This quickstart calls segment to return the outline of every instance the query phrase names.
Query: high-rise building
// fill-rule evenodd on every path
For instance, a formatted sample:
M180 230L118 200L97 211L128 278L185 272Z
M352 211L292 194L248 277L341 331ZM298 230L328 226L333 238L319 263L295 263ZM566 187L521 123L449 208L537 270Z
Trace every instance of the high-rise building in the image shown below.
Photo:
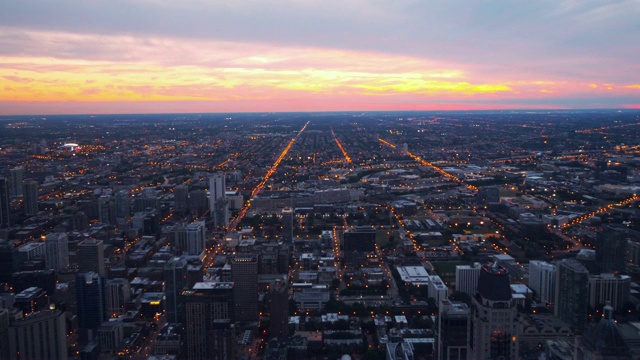
M282 218L282 236L284 241L290 243L293 241L294 219L294 213L293 208L288 207L283 209L281 214Z
M466 360L468 355L468 350L469 328L470 324L469 317L469 308L464 302L456 302L445 299L440 302L438 309L439 311L437 321L437 360Z
M235 256L231 263L231 272L232 280L235 285L234 289L235 321L258 321L258 265L257 256L246 254Z
M219 360L232 360L236 359L235 342L236 344L235 335L235 329L233 324L230 319L217 319L213 321L212 332L212 346L215 352L214 356L210 359Z
M455 291L464 293L470 296L475 296L479 276L481 268L481 264L476 262L472 265L456 265L455 282Z
M546 303L552 303L555 299L556 266L545 261L533 260L529 264L529 287L534 291L541 302Z
M107 195L103 195L98 198L98 219L101 223L114 225L117 224L117 206L112 197Z
M588 293L588 282L589 274L587 269L575 259L564 259L556 264L556 285L554 307L554 314L558 317L572 326L579 332L584 331L587 318L588 302L589 298Z
M289 293L287 283L281 280L277 280L271 287L269 294L270 326L270 333L271 337L276 337L282 339L288 338L289 314Z
M123 190L115 194L115 198L116 218L118 223L122 222L123 223L127 221L131 216L131 204L130 195L129 191Z
M104 252L103 241L94 239L87 239L78 243L77 247L79 270L80 273L89 272L96 272L101 276L105 276Z
M18 197L23 195L23 191L24 169L23 165L10 169L11 183L11 196Z
M608 301L614 309L620 310L628 300L631 288L631 277L626 275L618 275L610 273L606 273L607 274L593 275L589 276L589 305L593 308L603 305L605 305Z
M75 280L76 284L76 297L78 326L80 329L80 337L84 340L93 340L97 334L97 330L103 322L107 319L106 308L106 295L104 279L95 272L89 272L87 273L81 273L77 274Z
M10 206L9 185L7 179L3 177L0 177L0 228L6 228L10 226Z
M508 272L505 268L495 264L483 265L480 272L476 294L472 299L471 314L472 322L469 351L472 359L518 359L519 353L517 310L516 304L512 297Z
M203 282L195 284L192 290L183 291L180 296L180 302L182 306L182 317L185 328L185 347L187 359L210 359L223 360L232 359L233 349L225 349L226 341L219 339L224 334L233 338L233 331L225 332L225 330L233 330L231 323L233 319L234 284L226 282L216 283ZM220 324L219 320L226 320Z
M201 189L195 189L190 191L189 198L189 206L191 214L197 216L203 214L209 207L206 190Z
M182 257L175 257L166 262L164 267L165 301L167 320L170 323L175 323L179 322L179 298L180 294L185 288L187 284L187 271L188 265L186 259Z
M597 267L601 273L610 273L608 272L618 273L625 272L626 268L627 237L620 231L614 230L606 227L603 232L598 232L596 236L596 263Z
M228 225L229 217L229 209L226 197L225 186L226 186L224 173L219 172L212 175L209 179L209 190L210 194L209 201L210 206L209 207L211 215L214 221L214 226L219 227L223 227Z
M113 279L107 280L106 285L106 309L108 317L115 317L126 313L126 305L129 300L131 295L130 290L130 284L128 280L123 278L117 278Z
M29 216L36 215L38 211L38 183L33 180L23 181L23 202L24 210L25 214Z
M44 310L24 317L10 320L8 328L8 337L1 341L9 343L9 359L40 359L63 360L67 358L66 323L64 313L58 310Z
M187 185L179 185L174 188L174 202L175 200L174 212L180 214L184 214L188 211L189 207L189 189Z
M205 248L206 230L205 221L199 221L193 223L186 226L186 232L187 238L186 245L186 250L187 254L192 255L198 255L202 253Z
M19 271L19 259L18 252L12 242L8 241L0 241L0 283L10 283L12 280L12 273Z
M66 233L49 233L45 239L45 263L48 269L59 270L67 268L69 264L68 238Z

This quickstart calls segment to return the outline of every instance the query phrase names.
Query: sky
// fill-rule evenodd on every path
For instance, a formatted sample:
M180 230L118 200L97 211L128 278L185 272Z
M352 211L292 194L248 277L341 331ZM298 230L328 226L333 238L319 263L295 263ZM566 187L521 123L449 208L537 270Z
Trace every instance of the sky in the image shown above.
M33 114L297 111L438 110L627 108L640 109L640 0L543 0L527 1L501 0L127 0L2 0L0 7L0 115Z

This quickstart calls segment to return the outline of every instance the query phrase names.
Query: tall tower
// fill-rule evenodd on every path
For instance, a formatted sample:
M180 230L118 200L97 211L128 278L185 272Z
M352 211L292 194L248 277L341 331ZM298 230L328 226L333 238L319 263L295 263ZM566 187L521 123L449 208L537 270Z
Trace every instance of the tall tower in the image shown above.
M186 260L181 257L174 257L167 262L164 267L165 299L167 319L167 322L172 323L178 323L179 309L178 299L180 294L187 284L187 271L188 265Z
M12 280L12 274L18 271L19 263L18 255L18 251L13 244L13 242L7 241L0 241L0 283L10 283Z
M7 179L3 177L0 177L0 228L6 228L10 226L10 206L9 185Z
M294 213L293 208L287 207L282 210L282 235L283 239L286 243L290 243L293 241L294 219Z
M187 185L179 185L174 188L174 200L175 202L174 211L180 214L184 214L188 211L189 207L189 189Z
M543 261L535 260L530 261L529 274L529 285L536 293L541 302L548 303L552 303L555 299L556 266Z
M92 271L97 273L101 276L105 276L104 253L103 240L87 239L80 242L77 246L78 254L79 272L83 273Z
M587 315L589 295L588 290L589 275L588 271L581 263L574 259L564 259L557 263L556 272L556 286L555 291L554 314L562 320L575 327L578 332L584 331L587 319Z
M201 283L195 284L192 290L183 291L180 296L180 301L183 305L182 316L185 326L185 346L187 359L208 359L223 360L232 359L234 354L231 343L231 349L225 347L226 341L219 339L224 337L227 328L226 336L233 339L234 335L231 322L233 315L234 284L229 282L213 283Z
M106 302L104 278L93 272L81 273L77 274L75 279L76 285L76 297L77 305L78 325L81 337L86 340L92 340L97 334L97 330L103 322L107 319L106 312Z
M469 351L473 359L514 360L518 358L519 352L517 314L516 304L512 297L508 272L505 268L495 264L483 265L480 272L476 294L472 300L471 313L472 323Z
M187 254L192 255L199 255L204 251L205 247L206 229L204 220L203 221L195 222L186 226L186 246Z
M210 206L209 207L211 215L214 221L214 226L218 227L221 226L227 226L229 218L229 208L225 192L226 186L224 173L220 172L213 174L209 179L209 187L210 195L209 202Z
M126 311L125 305L130 299L130 284L128 280L123 278L117 278L115 279L107 280L106 287L106 300L107 316L114 316L123 315Z
M256 255L243 254L237 256L232 260L231 267L231 272L232 280L235 284L234 293L235 317L235 321L258 321L258 263Z
M437 320L437 360L446 360L453 359L466 360L468 355L469 321L469 308L464 302L453 302L446 299L441 301L438 308L439 312Z
M626 270L626 261L627 237L621 232L613 230L609 228L605 228L605 230L596 234L596 263L599 270L603 273L607 272L622 273Z
M24 175L24 166L18 166L10 170L11 182L11 196L18 197L23 195L23 189L22 187Z
M288 337L289 315L289 293L287 283L281 280L277 280L272 286L269 292L269 299L270 321L271 326L270 331L271 337L276 337L280 339L284 339Z
M48 269L59 270L67 268L69 264L68 238L66 233L51 233L46 236L45 243L45 263Z
M38 211L38 184L35 180L23 181L23 192L24 210L25 214L29 216L36 215Z

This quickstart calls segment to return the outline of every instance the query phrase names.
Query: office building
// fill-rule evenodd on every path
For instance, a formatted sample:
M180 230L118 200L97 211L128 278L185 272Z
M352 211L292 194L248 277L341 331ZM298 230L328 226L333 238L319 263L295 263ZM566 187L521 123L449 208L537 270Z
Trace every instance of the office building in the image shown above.
M68 238L66 233L49 233L45 239L45 263L48 269L58 270L62 270L67 268L69 264Z
M193 223L186 226L186 253L189 255L199 255L205 250L206 230L205 221L199 221Z
M179 185L174 188L174 212L181 214L186 214L189 209L189 189L187 185Z
M294 213L293 208L288 207L283 209L281 213L282 219L282 235L283 241L289 243L293 241L294 219Z
M587 318L588 303L589 297L588 289L589 275L588 270L576 260L572 259L564 259L556 264L556 285L554 307L554 314L559 318L575 328L576 331L580 333L584 331Z
M289 290L285 281L277 280L271 287L269 294L270 326L270 333L271 337L276 337L282 339L288 338L289 314Z
M25 170L23 166L18 166L10 170L11 182L11 188L10 195L14 197L18 197L23 196L23 186L24 174Z
M9 343L9 355L8 359L23 360L36 359L59 360L67 359L66 322L64 313L58 310L43 310L21 318L15 318L10 320L7 333L8 337L1 341Z
M77 248L79 272L83 273L88 272L96 272L101 276L105 276L104 252L103 241L94 239L86 239L77 244Z
M345 231L343 235L343 246L345 252L361 252L359 253L374 252L375 250L375 239L376 233L375 229L368 228L364 228L360 229L356 228L351 230Z
M107 280L106 285L106 312L108 317L116 317L126 313L126 305L129 301L131 296L130 284L128 280L123 278L116 278L114 279Z
M594 309L604 305L608 302L615 309L620 310L628 300L631 288L631 277L626 275L618 275L610 273L606 273L607 274L593 275L589 276L589 306Z
M250 322L258 320L258 263L256 255L238 255L231 261L231 272L232 280L235 285L234 289L235 321L245 321Z
M474 296L476 291L479 276L481 268L481 264L476 262L472 265L456 265L455 282L455 291L464 293L470 296Z
M202 282L194 285L193 289L183 291L180 296L180 301L182 305L181 316L184 322L185 347L187 359L232 359L228 356L234 353L232 349L225 349L226 342L220 340L221 331L224 335L226 329L226 335L234 338L231 323L233 319L234 284L229 282L215 283ZM222 325L219 320L228 325Z
M627 248L627 237L623 232L615 230L606 227L604 230L596 234L596 252L595 256L596 266L601 273L618 273L625 272L626 268L626 260L627 256L626 252Z
M186 259L181 257L174 257L165 264L164 269L165 299L167 322L171 323L175 323L179 322L179 301L178 301L180 294L187 286L187 272L188 265Z
M529 264L529 287L534 290L539 300L544 303L553 303L555 296L556 266L545 261L533 260Z
M225 186L226 186L224 173L216 173L209 178L209 190L210 194L209 201L209 208L211 216L214 222L214 227L225 227L228 225L229 217L229 207L226 198Z
M430 275L429 277L428 292L428 296L435 299L437 304L438 303L443 300L447 299L448 295L448 287L444 283L441 278L437 275Z
M24 213L28 216L32 216L37 214L38 210L38 183L32 180L28 180L23 182L23 201Z
M0 241L0 283L10 283L12 279L12 274L19 270L19 258L17 249L14 247L13 242L7 241Z
M467 360L468 352L469 328L470 324L469 317L469 308L465 303L452 301L445 299L440 302L438 307L437 330L437 350L436 352L438 360Z
M32 313L41 311L49 308L49 303L48 299L47 292L41 288L37 287L29 287L19 292L15 297L15 301L14 306L21 311L26 316Z
M93 272L77 274L75 278L77 314L78 324L80 331L80 338L88 341L93 340L97 334L97 330L107 318L106 309L106 295L104 278Z
M471 314L472 324L469 350L471 359L517 359L519 355L518 328L519 326L516 319L518 313L515 301L512 297L508 272L505 268L495 264L483 265L480 272L476 294L472 299Z
M6 228L10 226L10 215L11 213L10 208L10 204L9 185L7 179L3 177L0 177L0 228Z
M121 190L115 194L115 208L116 218L118 223L123 223L129 220L131 216L131 207L130 192L125 190Z

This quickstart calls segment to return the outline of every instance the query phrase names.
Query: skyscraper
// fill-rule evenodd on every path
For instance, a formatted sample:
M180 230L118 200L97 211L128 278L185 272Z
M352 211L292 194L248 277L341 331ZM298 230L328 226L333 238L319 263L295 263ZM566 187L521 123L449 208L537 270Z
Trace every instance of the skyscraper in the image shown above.
M453 302L446 299L441 301L438 308L439 310L437 321L437 360L466 360L468 355L469 321L469 308L464 302Z
M282 214L282 237L285 242L290 243L293 241L294 219L294 213L292 208L287 207L282 210L281 216Z
M535 260L531 260L529 268L529 287L536 292L536 294L541 302L546 303L552 303L555 299L556 266L543 261Z
M476 292L477 285L480 272L481 268L481 264L476 262L472 265L456 265L455 282L455 291L462 292L470 296L474 296Z
M97 273L101 276L105 276L104 253L103 240L87 239L80 242L77 247L78 256L79 272L83 273L92 271Z
M584 331L587 318L588 302L588 280L589 274L587 269L575 259L564 259L556 264L556 285L554 307L554 314L562 320L574 327L579 332Z
M130 299L130 284L128 280L123 278L117 278L115 279L107 280L106 287L106 303L107 315L108 317L121 315L126 312L126 304Z
M604 305L609 302L613 309L620 310L628 299L631 289L631 277L626 275L618 275L610 273L606 273L607 274L593 275L589 276L589 305L593 308Z
M10 224L10 206L9 185L7 179L3 177L0 177L0 228L7 228Z
M59 270L67 268L69 264L68 238L66 233L50 233L46 236L45 243L45 263L48 269Z
M44 310L19 319L11 319L8 328L8 337L1 340L9 342L9 359L41 359L62 360L67 359L66 324L64 313L58 310Z
M29 216L36 215L38 211L38 183L33 180L23 181L23 200L24 210L25 214Z
M23 195L23 191L24 167L22 166L18 166L10 170L11 182L11 190L10 192L13 197L18 197Z
M596 234L596 263L597 267L601 273L610 273L608 272L619 273L624 272L626 268L626 260L627 238L623 232L609 228L605 228L604 230Z
M187 359L208 359L223 360L232 359L234 349L225 349L225 344L229 342L219 339L225 335L225 329L232 330L231 321L233 316L234 284L229 282L215 283L203 283L195 284L192 290L183 291L179 297L182 304L182 318L185 325L185 346ZM234 339L233 331L227 331L226 335Z
M271 324L270 333L271 337L275 337L283 339L288 337L289 315L289 293L287 283L281 280L277 280L271 287L269 294L270 326Z
M199 255L205 250L206 229L204 221L199 221L193 223L186 226L186 232L187 238L186 245L186 250L187 254L192 255Z
M186 260L181 257L175 257L166 262L164 269L165 300L167 319L168 322L173 323L179 322L179 305L178 301L179 295L184 289L187 284L187 269L188 265Z
M512 298L508 272L505 268L495 264L484 265L480 272L476 294L472 299L471 313L472 323L469 351L472 359L491 359L498 360L517 359L519 354L517 311L516 303Z
M7 241L0 241L0 283L10 283L12 280L12 274L18 270L19 266L18 255L18 251L13 244L13 242Z
M106 295L104 279L95 272L78 273L75 278L76 286L76 296L77 306L78 326L80 329L80 335L82 339L90 341L96 336L97 330L103 322L107 319L106 308Z
M189 189L187 185L179 185L174 188L174 198L175 204L174 209L175 213L184 214L188 211L189 207Z
M247 321L249 322L258 320L258 266L257 255L242 254L235 257L231 263L231 272L232 280L235 284L234 291L235 321Z
M210 206L209 207L211 215L214 221L214 226L219 227L228 225L229 215L229 209L225 192L225 174L220 172L213 175L209 178L209 189L210 195L209 202Z

